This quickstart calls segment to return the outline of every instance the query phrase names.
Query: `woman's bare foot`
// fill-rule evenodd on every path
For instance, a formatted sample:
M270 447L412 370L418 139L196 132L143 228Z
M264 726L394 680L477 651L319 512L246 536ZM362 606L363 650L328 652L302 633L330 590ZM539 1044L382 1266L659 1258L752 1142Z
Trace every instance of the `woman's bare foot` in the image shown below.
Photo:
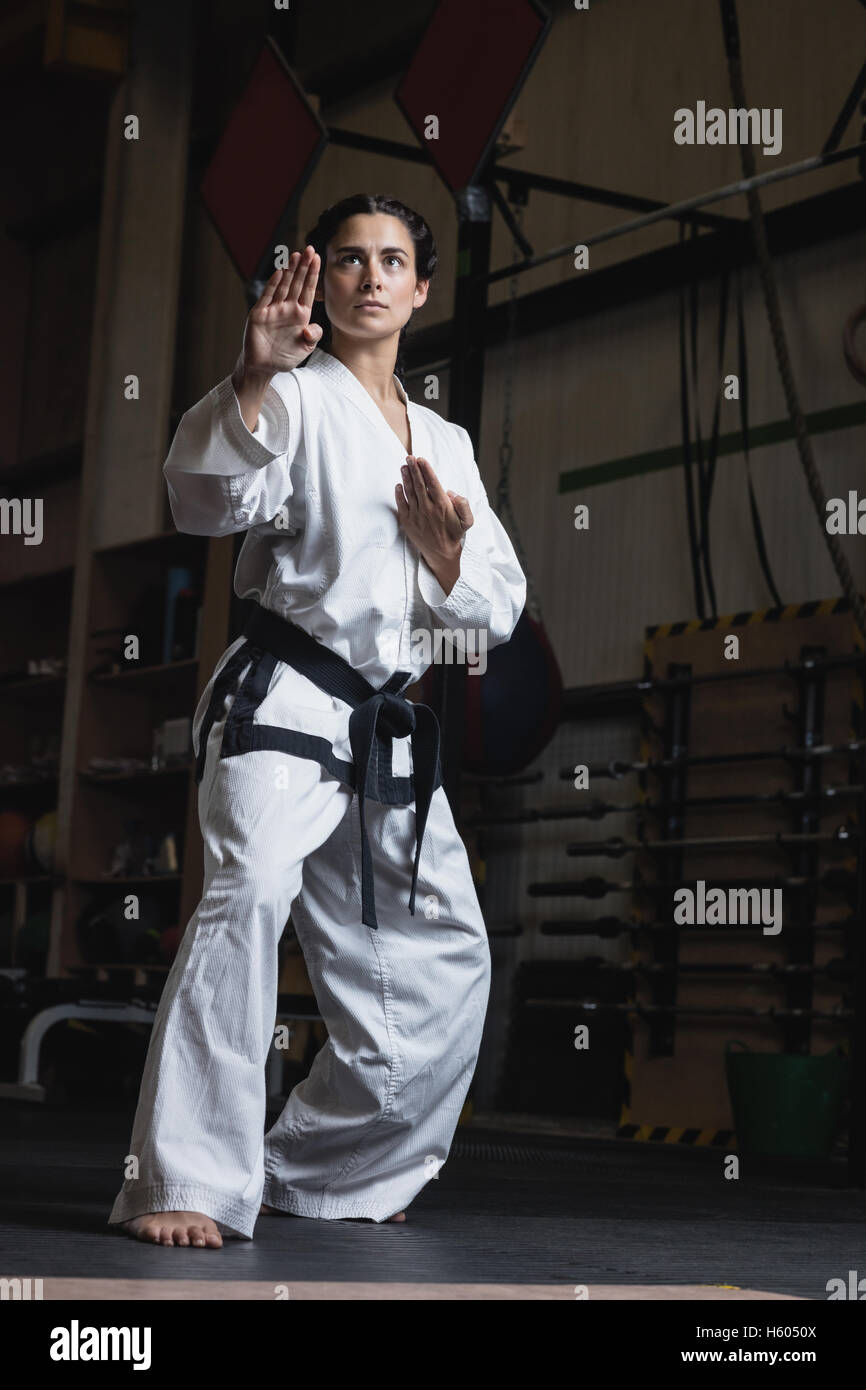
M223 1245L222 1237L214 1221L201 1213L184 1211L147 1213L118 1224L129 1234L142 1241L169 1246L174 1245L219 1248Z

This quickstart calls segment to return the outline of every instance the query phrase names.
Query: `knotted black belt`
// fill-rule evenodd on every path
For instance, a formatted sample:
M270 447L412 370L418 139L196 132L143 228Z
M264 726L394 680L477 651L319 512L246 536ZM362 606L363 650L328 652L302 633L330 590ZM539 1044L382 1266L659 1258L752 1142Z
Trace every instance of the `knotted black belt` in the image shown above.
M248 642L295 668L327 693L350 704L349 737L353 760L361 830L362 920L365 925L378 929L375 907L372 857L366 830L365 799L369 792L374 741L411 735L414 790L416 843L408 910L414 917L416 890L423 836L439 767L440 728L435 713L429 706L411 703L400 691L411 681L411 672L396 671L379 691L339 655L316 640L303 629L258 604L250 613L243 632ZM241 647L229 664L236 674L243 660L245 649ZM199 761L203 765L209 723L203 725ZM215 691L212 706L222 702L225 690Z

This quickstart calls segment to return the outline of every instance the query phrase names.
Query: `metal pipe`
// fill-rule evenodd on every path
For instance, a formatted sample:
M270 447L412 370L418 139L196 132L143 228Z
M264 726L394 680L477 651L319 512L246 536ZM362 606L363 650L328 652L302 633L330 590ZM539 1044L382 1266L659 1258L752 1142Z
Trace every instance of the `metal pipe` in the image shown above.
M589 921L543 920L538 925L539 934L550 936L597 936L603 939L613 939L619 936L639 932L649 933L679 931L707 931L704 924L676 924L669 922L637 921L622 920L615 917L605 917ZM857 929L857 919L854 915L845 918L799 926L799 932L818 932L828 930L851 932ZM752 929L752 923L731 923L724 930ZM793 924L786 929L789 935L798 932L797 924Z
M650 212L587 237L575 237L567 244L488 273L484 278L488 285L566 256L573 256L575 245L596 245L644 228L670 218L678 218L700 207L746 193L751 189L802 175L863 153L866 149L866 140L850 147L810 157L805 160L712 190Z
M650 881L637 877L631 882L614 882L605 880L598 876L591 876L580 880L537 882L527 885L527 894L536 897L563 896L582 896L592 899L598 899L610 893L648 893L671 889L678 890L688 886L691 876L679 879ZM836 867L818 875L776 875L767 879L747 874L741 879L702 879L707 890L735 888L739 890L754 888L783 889L800 889L821 885L841 893L854 889L856 879L855 872Z
M607 764L591 764L588 769L591 777L598 778L606 777L620 779L628 773L664 772L676 764L695 766L709 766L772 760L787 760L820 758L836 755L849 755L866 751L866 741L852 740L849 744L808 747L787 746L777 750L760 750L735 753L700 755L688 755L684 757L630 762L613 760ZM574 768L560 769L559 779L572 781L574 777Z
M542 1009L566 1009L576 1012L597 1013L602 1012L633 1013L651 1016L684 1014L708 1017L728 1017L777 1019L784 1020L808 1018L826 1021L846 1021L854 1017L854 1010L847 1008L832 1010L796 1009L744 1007L717 1007L690 1005L665 1005L583 1000L530 998L522 1001L522 1007Z
M668 854L674 851L719 850L757 848L799 849L806 845L833 844L850 848L851 842L858 839L848 827L842 826L834 832L779 833L747 836L723 836L643 841L627 841L615 836L605 840L574 842L566 845L565 853L572 857L607 857L620 858L625 855L649 852Z
M495 815L465 815L460 817L461 826L473 829L557 820L579 819L600 820L609 815L619 814L640 815L645 814L664 814L674 807L674 803L648 800L620 805L598 802L583 807L527 808L523 810ZM676 808L699 810L708 808L728 809L771 804L795 804L807 801L830 801L862 796L866 790L862 785L846 784L810 792L800 791L695 797L689 797L676 804Z

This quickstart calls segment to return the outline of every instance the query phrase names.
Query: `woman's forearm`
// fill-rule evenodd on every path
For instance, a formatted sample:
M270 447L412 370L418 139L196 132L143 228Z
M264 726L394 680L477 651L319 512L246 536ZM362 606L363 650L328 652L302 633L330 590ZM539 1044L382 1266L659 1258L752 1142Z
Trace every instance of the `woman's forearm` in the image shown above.
M244 422L250 431L254 431L272 373L252 371L244 365L243 360L239 359L231 377L232 384L236 395Z

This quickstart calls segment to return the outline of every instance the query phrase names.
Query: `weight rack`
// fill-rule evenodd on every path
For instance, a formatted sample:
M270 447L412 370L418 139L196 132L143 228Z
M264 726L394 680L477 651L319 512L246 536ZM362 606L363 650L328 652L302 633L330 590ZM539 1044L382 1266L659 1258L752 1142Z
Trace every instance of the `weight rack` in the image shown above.
M862 711L866 658L857 638L855 651L828 654L823 644L801 642L797 661L698 673L686 662L670 661L663 677L654 676L647 643L643 680L593 688L598 704L637 696L641 702L643 746L640 760L589 765L590 780L638 778L638 789L630 804L613 804L597 797L574 807L529 807L525 811L465 816L462 824L479 829L546 821L595 820L636 812L641 819L637 838L575 841L564 846L569 857L599 856L631 861L631 878L587 878L528 884L530 896L603 898L610 892L632 891L639 901L634 918L612 913L594 921L541 921L538 930L543 936L626 936L650 958L619 963L583 961L602 973L631 981L626 1002L573 998L523 998L522 1008L541 1011L563 1009L586 1018L607 1014L638 1018L647 1024L649 1057L673 1056L678 1029L694 1019L748 1018L776 1024L784 1053L810 1053L814 1024L839 1025L850 1059L848 1180L866 1187L866 1107L864 1103L866 991L864 858L860 828L866 824L866 742ZM786 948L786 959L699 961L681 960L682 933L736 932L736 942L763 927L753 922L724 925L674 924L672 890L693 885L703 877L707 886L783 887L782 931L769 940ZM710 684L726 694L732 708L745 682L770 678L793 683L797 701L782 706L783 717L796 730L796 738L772 748L731 749L696 755L692 719L694 692ZM703 796L691 794L690 779L696 769L785 763L796 785L775 791ZM681 1002L681 985L686 978L770 982L784 991L784 1006L704 1006ZM767 835L685 835L689 812L744 810L787 813L788 827ZM828 677L848 669L860 689L850 706L851 739L825 742L825 707ZM722 880L686 867L689 854L749 850L773 859L768 876L745 871ZM829 1009L814 1006L815 983L837 987L840 1001ZM836 933L842 954L816 964L815 945ZM825 785L825 769L843 759L847 764L847 780ZM815 920L828 893L836 909L831 920ZM821 828L821 818L838 811L832 832ZM559 769L560 779L574 781L573 767ZM539 780L533 772L502 784ZM846 612L846 601L839 600L829 611ZM648 754L652 740L660 745L659 757ZM795 615L768 609L762 617ZM517 935L520 926L490 934ZM681 632L711 624L677 625ZM828 854L836 861L828 869L820 861ZM638 982L650 998L637 999ZM711 625L737 625L730 617Z

